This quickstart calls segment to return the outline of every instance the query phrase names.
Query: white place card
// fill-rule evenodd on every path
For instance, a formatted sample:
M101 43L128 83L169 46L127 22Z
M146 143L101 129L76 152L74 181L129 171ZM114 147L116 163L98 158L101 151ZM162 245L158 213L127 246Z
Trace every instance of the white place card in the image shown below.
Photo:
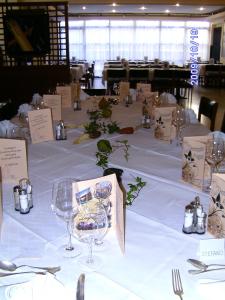
M208 239L204 240L200 240L199 249L199 256L201 260L216 260L223 259L225 258L224 254L224 239Z
M120 82L119 85L119 97L120 101L123 101L125 97L127 97L129 95L130 83L128 82Z
M6 182L18 183L18 181L22 178L28 178L27 158L26 149L26 144L25 140L13 139L0 139L0 165L2 173L2 179L3 183Z
M56 92L57 94L62 96L62 107L65 108L69 108L67 107L71 108L72 106L72 89L70 85L68 86L57 86L56 88Z
M30 129L31 139L33 144L42 142L47 141L54 140L52 120L51 109L49 108L45 109L35 110L28 112L29 127Z
M45 94L47 95L43 95L43 101L46 106L50 108L51 108L52 112L52 117L54 121L58 121L62 119L62 104L61 95L52 94Z

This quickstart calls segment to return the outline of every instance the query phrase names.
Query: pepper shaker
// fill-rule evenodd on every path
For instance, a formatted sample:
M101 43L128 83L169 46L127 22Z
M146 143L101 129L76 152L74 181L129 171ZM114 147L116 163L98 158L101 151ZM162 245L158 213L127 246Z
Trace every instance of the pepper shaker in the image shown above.
M185 208L184 220L183 231L183 232L188 234L192 233L193 220L194 216L193 207L192 205L187 205Z
M20 189L19 194L20 208L20 212L21 214L25 214L29 213L30 210L29 207L27 193L28 192L24 189Z
M19 195L20 189L21 189L19 185L17 185L13 187L14 201L15 209L16 211L20 211L20 193Z

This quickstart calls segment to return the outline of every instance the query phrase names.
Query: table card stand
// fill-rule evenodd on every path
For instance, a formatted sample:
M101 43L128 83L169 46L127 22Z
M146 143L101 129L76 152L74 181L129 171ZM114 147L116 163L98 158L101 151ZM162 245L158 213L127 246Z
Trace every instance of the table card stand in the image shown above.
M110 224L109 229L110 237L117 240L119 246L122 253L124 253L125 249L125 226L124 222L125 218L124 217L123 198L123 194L118 184L117 179L115 174L111 174L111 175L89 180L74 182L73 187L73 199L74 205L77 205L77 201L76 199L78 194L82 194L86 190L90 189L89 196L91 200L87 200L90 204L98 202L99 200L95 198L94 190L97 183L107 182L111 183L111 192L109 196L110 204Z
M62 96L60 95L52 94L54 95L47 94L45 95L43 95L43 101L46 107L47 107L51 108L52 112L52 117L54 121L58 121L62 119Z
M211 197L209 206L208 219L208 232L212 234L215 238L225 238L225 174L213 174L212 177L211 189L210 196Z
M27 158L26 147L26 142L25 140L13 139L0 139L0 165L2 174L2 181L3 183L7 182L18 183L18 181L22 178L28 178Z
M52 118L51 111L50 107L45 109L36 110L28 112L28 118L30 131L31 139L33 144L42 142L54 140L53 131Z
M129 96L130 83L128 82L120 82L119 85L119 99L121 102L125 100L124 99L128 96Z
M167 107L155 107L154 111L155 119L155 123L154 134L155 138L170 142L171 142L172 136L172 117L173 111L177 108L173 106L169 106Z
M136 88L136 100L138 101L142 101L142 102L146 99L146 95L150 92L151 92L151 84L143 83L137 83Z
M210 167L206 160L205 153L206 155L206 144L210 141L211 137L209 136L194 136L192 137L184 137L183 140L182 164L182 179L186 182L190 183L199 188L202 189L210 182L211 174Z
M68 86L57 86L56 89L56 94L61 95L62 97L62 108L71 108L72 106L72 89L70 85Z
M1 231L3 220L3 211L2 196L2 179L1 166L0 169L0 238L1 236Z

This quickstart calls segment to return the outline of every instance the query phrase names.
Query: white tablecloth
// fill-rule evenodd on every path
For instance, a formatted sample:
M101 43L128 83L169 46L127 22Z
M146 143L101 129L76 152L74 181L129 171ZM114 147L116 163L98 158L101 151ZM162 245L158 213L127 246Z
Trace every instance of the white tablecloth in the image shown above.
M208 234L202 236L194 235L186 235L182 233L182 228L184 216L184 207L198 195L207 212L209 196L199 190L181 182L181 148L153 138L152 130L140 129L132 135L123 135L115 134L109 137L113 140L128 139L130 146L130 157L127 163L120 151L116 151L110 160L110 165L123 168L123 183L126 189L128 184L134 181L134 177L140 176L147 184L134 204L126 209L126 250L123 256L107 235L105 251L95 250L97 255L103 260L103 266L95 272L86 272L85 300L102 299L122 300L149 299L165 300L175 299L171 282L171 268L179 268L182 277L185 299L192 299L205 300L205 296L197 279L208 277L204 275L190 275L187 271L190 267L186 260L197 256L199 240L209 238ZM65 224L54 215L50 207L52 182L58 177L73 177L81 179L95 178L102 175L102 169L96 166L96 140L89 140L81 144L74 145L73 140L79 136L83 129L78 128L68 130L68 139L64 141L52 141L28 146L28 156L29 174L33 189L34 208L26 215L22 215L15 211L11 185L3 184L4 219L0 247L0 258L8 259L20 263L30 263L42 265L61 265L61 271L56 274L58 280L62 282L68 295L67 300L75 299L76 281L81 272L84 272L77 263L77 259L61 258L55 249L67 239ZM75 112L71 110L67 117L75 120L81 112ZM16 279L8 278L1 279L1 284L12 282ZM136 116L131 107L125 108L128 115ZM87 246L74 240L75 245L79 244L85 253ZM222 273L210 274L210 277L222 278ZM3 300L4 288L0 288L1 298ZM197 127L206 133L203 128Z

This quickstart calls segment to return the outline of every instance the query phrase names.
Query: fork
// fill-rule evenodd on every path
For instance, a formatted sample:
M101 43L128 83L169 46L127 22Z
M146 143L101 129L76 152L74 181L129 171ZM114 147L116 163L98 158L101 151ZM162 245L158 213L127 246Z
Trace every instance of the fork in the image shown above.
M172 280L173 290L175 294L179 296L181 300L184 298L182 298L183 292L183 291L181 279L179 269L173 269L172 272Z

